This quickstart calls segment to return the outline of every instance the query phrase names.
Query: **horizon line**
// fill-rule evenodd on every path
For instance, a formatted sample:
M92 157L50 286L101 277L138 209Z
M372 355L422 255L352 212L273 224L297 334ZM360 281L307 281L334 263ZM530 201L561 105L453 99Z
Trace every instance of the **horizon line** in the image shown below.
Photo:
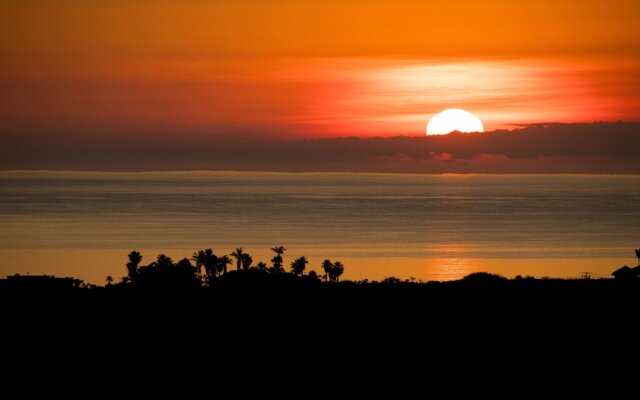
M134 175L169 174L236 175L372 175L383 176L387 175L418 176L547 176L551 175L556 176L619 176L623 177L640 176L640 173L621 173L559 172L531 173L498 172L484 173L480 172L468 173L454 173L450 172L438 173L422 172L424 173L410 172L365 172L359 171L355 172L349 171L283 171L255 170L203 169L186 169L182 170L178 169L164 170L101 170L89 169L85 170L71 169L0 169L0 174L5 175L14 173L19 174L39 173L48 174L111 174Z

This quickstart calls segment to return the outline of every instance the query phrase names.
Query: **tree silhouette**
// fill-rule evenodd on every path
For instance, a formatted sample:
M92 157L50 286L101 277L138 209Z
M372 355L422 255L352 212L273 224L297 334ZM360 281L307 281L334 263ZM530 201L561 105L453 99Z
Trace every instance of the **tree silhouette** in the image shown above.
M291 269L294 274L299 275L303 275L307 264L308 264L308 259L307 261L306 257L303 256L291 262Z
M212 248L209 248L205 250L199 250L193 254L192 258L196 263L196 270L199 277L202 278L201 271L202 267L206 268L205 269L205 280L209 280L215 278L217 271L217 256L213 252Z
M164 289L179 289L181 290L191 288L200 287L202 283L197 273L197 269L191 263L189 259L185 258L176 263L169 257L164 254L157 255L156 260L147 266L139 267L137 279L133 282L137 287Z
M190 269L195 270L194 266L191 263L189 259L185 258L184 258L174 265L176 265L176 267L184 269Z
M242 264L242 268L245 270L247 270L250 268L253 261L252 257L247 253L243 253L241 257Z
M640 266L640 249L635 249L635 252L638 259L638 266Z
M111 276L107 276L106 278L107 286L111 286L113 282L113 277Z
M270 249L276 253L276 256L272 259L273 267L273 272L279 273L284 271L283 266L282 268L283 263L283 259L282 255L286 250L283 246L280 246Z
M331 277L333 266L332 262L328 259L326 259L323 261L321 266L325 273L324 276L326 281L328 282Z
M264 262L261 261L257 263L256 268L259 270L266 271L268 269L268 265Z
M191 263L189 259L183 258L175 264L171 275L175 276L175 279L191 286L201 286L202 283L200 278L197 273L197 269Z
M158 255L156 260L155 263L158 269L168 269L174 266L173 260L169 257L164 254L159 254L161 255Z
M308 276L310 279L315 281L319 281L320 279L318 275L315 271L316 270L311 270L308 274Z
M193 253L192 260L196 262L196 267L197 273L200 278L202 277L202 269L206 262L206 255L204 250L199 250L199 251Z
M339 282L339 277L343 274L344 270L344 266L339 260L334 263L327 259L322 262L322 267L325 273L324 276L326 281Z
M340 261L336 261L333 265L332 272L332 280L336 282L339 282L339 277L343 274L344 270L344 266Z
M230 253L232 254L230 255L236 259L236 264L237 270L240 270L242 262L242 258L244 253L242 247L238 247L240 248L236 248L234 252Z
M129 261L126 266L128 271L128 281L134 282L138 276L139 272L138 268L141 261L142 257L141 253L137 251L133 251L128 254Z
M205 249L205 264L204 262L205 271L207 275L207 279L215 278L216 276L218 261L218 257L214 254L212 248Z
M222 256L217 259L217 266L218 272L222 272L224 274L228 273L227 272L227 266L232 264L232 260L226 255Z

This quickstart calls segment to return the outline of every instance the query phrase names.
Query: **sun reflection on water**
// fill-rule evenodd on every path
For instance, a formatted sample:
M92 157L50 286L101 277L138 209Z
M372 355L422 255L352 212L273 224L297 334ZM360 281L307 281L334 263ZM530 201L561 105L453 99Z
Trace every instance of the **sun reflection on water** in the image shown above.
M480 260L468 258L460 258L449 257L445 258L435 258L426 260L426 272L430 279L431 280L443 281L458 280L474 272L478 272L483 270Z

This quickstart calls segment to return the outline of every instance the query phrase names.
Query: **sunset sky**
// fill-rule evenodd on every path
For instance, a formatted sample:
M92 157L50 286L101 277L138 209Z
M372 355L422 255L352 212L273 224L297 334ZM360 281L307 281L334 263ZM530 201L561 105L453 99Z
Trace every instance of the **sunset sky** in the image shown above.
M600 247L597 238L621 237L611 249L627 246L636 213L638 176L613 177L618 198L592 188L595 181L607 188L609 174L640 174L640 0L51 0L0 0L0 203L6 223L0 230L0 255L4 254L7 267L46 266L50 255L46 238L61 238L57 248L78 247L74 260L58 258L59 267L68 263L84 269L90 253L79 253L99 242L106 249L117 239L129 246L142 248L129 226L151 226L167 214L176 225L149 229L148 239L155 242L159 230L182 242L166 242L179 255L186 246L210 246L242 223L247 230L235 232L239 239L263 232L269 240L277 240L268 223L304 224L299 232L316 229L309 216L327 229L319 241L296 234L285 246L344 243L356 247L367 243L342 241L343 226L374 193L366 221L406 212L405 199L377 189L350 195L351 184L380 178L384 188L407 177L421 183L457 175L442 186L424 186L426 199L408 221L429 221L431 211L442 211L444 224L435 230L452 233L441 249L462 249L458 233L467 229L463 213L486 200L490 203L477 236L468 236L469 243L481 243L500 228L492 222L508 203L516 218L542 204L537 215L504 223L516 240L527 230L543 238L520 246L542 252L547 239L570 234L563 224L571 200L584 207L575 232L596 233L572 247ZM466 174L607 174L602 177L575 180L575 189L558 185L562 198L545 189L545 179L524 181L522 175L507 179L499 202L490 190L468 194L468 184L452 181ZM323 206L307 213L306 203L281 202L280 186L290 185L287 180L263 177L294 171L296 184L308 191L314 175L336 175L339 182L325 199L323 182L305 200ZM430 117L450 108L449 115L465 115L485 130L441 128L425 133ZM380 222L373 229L354 224L354 237L409 231L403 220ZM238 209L247 193L255 194L256 215L264 213L264 224ZM418 227L410 241L428 252L435 236ZM144 181L153 174L182 177L167 180L166 197L154 198L156 180ZM246 186L209 176L240 176L247 170L259 177ZM115 181L141 176L146 186L112 186L112 171ZM204 233L192 245L181 235L191 227ZM416 202L411 183L397 187L398 194ZM493 177L482 176L472 188L491 189ZM238 191L228 197L239 201L221 202L228 192L212 192L225 185ZM25 251L40 245L41 257L24 261ZM550 216L549 231L537 230L538 216ZM58 188L56 174L68 177L68 189ZM303 210L286 223L289 207ZM68 224L64 212L84 218ZM37 209L28 225L18 219ZM575 264L576 271L587 271L582 259ZM84 176L91 185L76 191ZM394 236L390 242L405 243L404 236ZM197 220L200 215L210 217L208 225ZM117 259L119 275L126 261ZM275 199L272 206L261 206L269 198ZM162 207L148 208L156 199ZM592 210L591 199L602 207ZM363 271L371 266L361 259ZM118 254L127 255L119 243Z
M69 142L106 143L125 141L132 137L218 141L327 138L346 136L422 136L429 117L446 108L465 108L482 119L485 130L512 129L521 124L547 122L640 121L640 8L635 1L470 1L434 2L406 0L388 1L373 0L305 2L286 0L182 1L144 0L79 2L68 0L1 2L0 13L0 84L2 96L0 137L6 146L66 138Z

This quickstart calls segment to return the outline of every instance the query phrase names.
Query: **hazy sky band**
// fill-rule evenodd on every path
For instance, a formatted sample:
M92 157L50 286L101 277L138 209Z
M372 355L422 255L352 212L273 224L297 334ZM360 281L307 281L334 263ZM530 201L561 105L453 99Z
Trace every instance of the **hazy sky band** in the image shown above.
M56 0L52 1L4 1L0 7L0 33L9 40L0 41L0 141L5 149L18 148L36 137L54 143L58 153L45 152L39 165L73 152L74 145L121 149L113 162L149 144L135 138L158 138L169 153L175 144L197 147L199 143L330 138L335 137L421 136L430 116L446 108L464 108L481 117L487 130L514 128L516 124L546 122L639 121L640 105L640 25L640 8L635 1L581 1L578 7L574 1L464 1L439 3L420 1L330 1L317 2L241 0L237 1L100 1L84 2Z

